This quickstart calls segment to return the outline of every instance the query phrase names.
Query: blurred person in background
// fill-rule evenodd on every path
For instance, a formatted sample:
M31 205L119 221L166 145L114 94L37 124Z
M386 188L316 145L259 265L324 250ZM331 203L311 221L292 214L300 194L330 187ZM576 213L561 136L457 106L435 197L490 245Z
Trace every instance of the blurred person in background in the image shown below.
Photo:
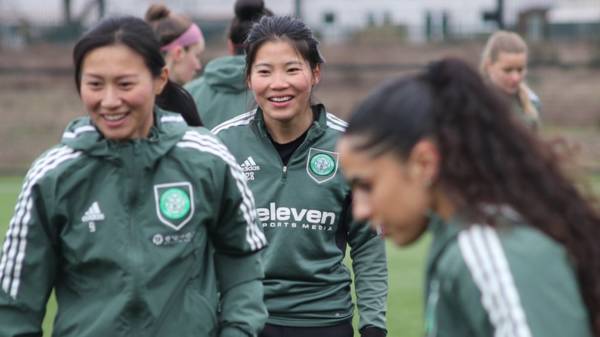
M600 336L600 217L597 210L561 172L557 157L552 150L514 119L507 103L486 85L476 71L459 60L445 59L432 64L420 74L391 81L373 91L352 114L347 130L338 145L343 172L352 183L354 202L354 217L383 226L385 233L398 245L410 245L428 231L432 238L426 270L425 336L490 337L496 336L529 337Z
M205 42L203 34L199 27L184 16L172 13L165 5L159 4L154 4L149 7L145 15L145 19L152 27L161 45L161 52L163 53L169 72L169 78L178 84L183 85L191 80L199 73L202 68L201 58L205 50Z
M513 32L503 31L497 31L490 36L485 46L481 57L480 70L486 80L490 83L510 101L513 111L528 127L535 130L539 128L540 124L540 101L538 97L525 83L525 77L527 72L528 50L526 43L519 35Z
M106 18L80 39L74 47L75 82L88 116L76 119L67 127L60 144L45 152L32 166L25 178L0 256L0 337L42 336L41 326L50 292L55 291L58 308L52 335L64 337L101 336L137 336L226 337L255 336L268 316L263 301L261 250L267 242L257 225L253 197L233 156L207 129L188 127L179 114L164 109L197 116L192 99L183 88L170 92L178 85L168 80L168 71L151 27L138 17Z
M301 20L289 17L264 16L251 30L246 41L246 80L258 103L258 108L221 124L212 130L231 150L245 174L256 199L258 216L270 246L263 253L265 268L265 302L270 316L260 337L352 337L354 333L352 325L353 305L351 294L352 273L344 263L346 249L349 244L358 310L360 336L386 336L387 271L384 240L374 230L353 220L351 213L351 196L348 182L338 169L339 155L335 149L336 141L345 129L346 123L328 112L323 104L314 103L312 97L313 90L320 80L323 60L312 32Z
M212 128L223 122L252 109L256 105L253 95L248 89L245 77L245 67L244 42L253 24L265 15L273 15L271 11L266 9L262 0L237 0L234 7L235 18L231 21L227 38L227 44L229 55L217 58L207 64L201 77L189 82L185 87L195 99L198 111L207 128Z

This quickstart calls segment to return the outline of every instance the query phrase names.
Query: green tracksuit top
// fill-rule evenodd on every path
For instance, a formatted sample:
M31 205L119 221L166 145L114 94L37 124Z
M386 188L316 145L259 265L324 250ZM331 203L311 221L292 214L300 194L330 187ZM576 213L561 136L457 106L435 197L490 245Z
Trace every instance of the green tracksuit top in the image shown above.
M202 76L186 84L185 87L195 100L197 109L204 126L210 129L224 122L249 110L255 106L253 94L249 91L246 83L245 64L245 55L238 55L236 56L226 56L215 59L209 62L204 69Z
M53 337L102 337L131 336L182 337L219 336L241 337L254 336L262 327L267 315L262 298L262 264L259 251L267 243L257 224L252 195L235 160L219 140L205 129L188 127L180 116L156 110L155 123L147 139L117 142L104 139L87 117L74 120L64 133L61 144L49 150L36 160L26 176L0 257L0 337L42 336L41 325L50 291L55 289L58 306Z
M303 142L292 155L287 166L283 166L280 156L269 138L261 110L254 110L224 123L212 130L226 144L237 159L255 196L259 222L270 244L263 254L265 266L265 301L269 313L268 324L303 327L335 325L352 317L353 307L350 290L352 279L350 272L343 262L347 243L350 247L360 321L360 328L371 325L385 330L385 321L387 286L387 272L384 241L366 225L354 222L351 215L350 187L338 168L338 155L335 151L336 141L345 128L346 123L325 110L321 104L312 107L317 116Z
M524 224L518 215L509 208L503 208L496 229L489 226L474 224L470 225L466 218L458 216L446 224L438 218L431 222L429 229L433 237L427 265L425 330L427 337L493 337L497 336L518 337L591 337L590 323L569 258L563 247L540 231Z

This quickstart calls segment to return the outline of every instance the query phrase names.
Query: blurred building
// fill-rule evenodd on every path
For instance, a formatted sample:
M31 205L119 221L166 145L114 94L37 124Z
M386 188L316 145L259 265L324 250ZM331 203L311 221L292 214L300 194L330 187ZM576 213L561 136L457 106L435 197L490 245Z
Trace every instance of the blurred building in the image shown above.
M597 38L600 32L600 0L558 0L555 6L548 12L548 19L550 26L550 35L559 38L571 38L574 36L592 38Z
M266 5L277 14L298 14L326 41L337 41L346 39L359 31L378 29L410 41L424 41L469 38L474 36L485 35L498 28L494 20L484 20L484 13L491 13L497 9L498 0L288 0L265 0ZM201 23L221 22L214 29L223 29L232 16L234 0L18 0L0 0L0 13L9 13L11 18L18 18L34 25L60 24L65 21L65 3L70 3L69 17L75 22L87 26L103 15L127 14L142 16L149 5L156 2L166 3L173 11L186 13ZM576 32L597 30L600 19L600 0L503 0L502 21L508 28L515 28L532 40L539 40L553 34L569 35Z

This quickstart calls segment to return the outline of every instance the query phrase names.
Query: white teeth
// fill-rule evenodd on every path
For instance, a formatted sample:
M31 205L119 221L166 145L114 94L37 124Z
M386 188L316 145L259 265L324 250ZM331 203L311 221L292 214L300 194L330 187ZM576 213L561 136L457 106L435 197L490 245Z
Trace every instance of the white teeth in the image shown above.
M103 115L103 118L109 121L117 121L125 117L127 115L125 114L120 114L116 115Z
M271 97L270 100L276 102L283 102L291 100L293 98L290 96L286 96L282 97Z

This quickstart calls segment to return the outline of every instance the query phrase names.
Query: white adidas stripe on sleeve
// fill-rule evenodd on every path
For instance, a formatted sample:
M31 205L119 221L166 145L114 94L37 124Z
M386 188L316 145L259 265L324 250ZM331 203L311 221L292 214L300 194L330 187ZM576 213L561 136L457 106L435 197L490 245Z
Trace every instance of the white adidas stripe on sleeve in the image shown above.
M214 127L211 131L214 134L218 134L218 133L231 127L249 124L255 116L256 112L256 109L245 113L228 120Z
M189 131L184 135L183 140L177 144L178 147L187 148L192 148L202 152L206 152L215 155L223 160L228 164L230 171L236 182L236 185L242 197L242 203L239 205L243 216L247 224L247 241L252 250L257 250L266 245L266 239L261 231L256 224L256 214L254 198L250 190L247 185L244 174L231 154L224 145L218 142L213 136L201 135L193 131Z
M10 222L9 227L2 251L2 257L0 260L0 287L14 299L18 294L21 274L26 252L28 231L30 224L33 201L31 194L33 186L46 174L57 167L62 163L80 156L80 152L77 152L67 147L61 147L50 151L44 156L36 161L26 176L21 192L19 196L13 217Z
M459 234L458 241L460 250L474 281L481 293L482 304L489 316L495 330L494 337L531 337L531 333L505 254L495 229L488 226L474 225Z

